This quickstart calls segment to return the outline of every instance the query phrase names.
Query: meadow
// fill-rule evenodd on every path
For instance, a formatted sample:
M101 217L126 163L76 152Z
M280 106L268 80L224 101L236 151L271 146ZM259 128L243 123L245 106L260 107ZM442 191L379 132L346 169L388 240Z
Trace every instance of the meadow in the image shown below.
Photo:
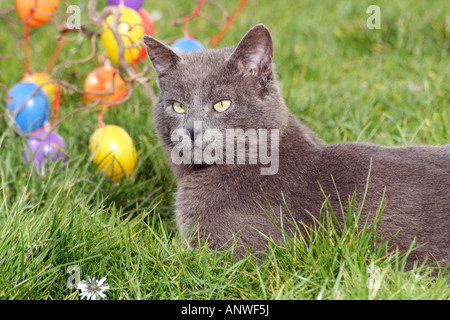
M23 161L22 154L26 141L15 133L6 117L0 117L0 298L5 299L45 299L78 300L80 291L70 285L78 274L81 280L106 277L111 289L106 291L107 299L208 299L246 300L263 299L390 299L450 299L449 270L443 269L432 275L426 265L418 265L412 270L404 270L405 253L385 254L390 242L378 242L376 225L359 229L351 218L341 227L344 232L336 232L331 221L339 208L328 208L321 221L303 237L287 238L283 246L270 244L268 253L260 261L251 255L239 261L230 258L227 251L214 251L203 247L192 251L184 250L184 244L173 223L173 203L176 183L154 129L151 102L137 85L131 98L119 107L112 108L105 115L105 123L123 126L135 141L138 158L137 167L131 179L115 182L100 174L89 158L88 141L97 126L97 113L83 111L65 120L57 130L67 141L68 162L58 162L41 178ZM251 0L218 46L235 45L252 26L262 22L270 29L274 42L274 59L283 95L291 111L328 143L352 141L368 141L388 145L447 144L450 138L450 2L445 0L419 1L292 1ZM151 13L158 12L160 17L155 23L156 37L162 39L182 37L182 27L170 23L190 12L195 5L193 1L172 0L163 2L147 1L144 6ZM24 55L4 20L0 20L0 57L15 52L9 59L0 59L0 82L10 87L21 79L24 68ZM56 45L55 30L50 24L32 32L30 66L37 71L44 68ZM94 60L60 69L55 76L81 88L86 76L98 63ZM89 38L80 39L64 47L58 61L86 57L90 52ZM217 34L220 28L205 20L197 19L190 23L190 32L207 47L210 35ZM83 105L83 96L68 90L62 93L61 114ZM381 8L381 29L368 29L366 22L370 15L365 10L374 3ZM350 217L357 216L365 209L350 199ZM219 1L231 12L239 1ZM83 22L86 2L71 0L80 7ZM13 0L1 1L0 10L12 4ZM219 15L215 8L204 8L207 14ZM7 112L2 102L0 114ZM2 98L7 92L0 86ZM100 1L101 8L107 1Z

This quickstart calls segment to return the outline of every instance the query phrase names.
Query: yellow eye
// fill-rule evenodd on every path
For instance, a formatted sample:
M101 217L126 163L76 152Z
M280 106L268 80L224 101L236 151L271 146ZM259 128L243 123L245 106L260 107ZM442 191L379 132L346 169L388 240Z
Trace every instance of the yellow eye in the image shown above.
M218 112L223 112L227 110L230 106L231 104L231 100L222 100L214 104L214 109Z
M172 106L175 112L179 113L180 114L184 114L186 111L186 107L182 104L178 102L174 102L173 101Z

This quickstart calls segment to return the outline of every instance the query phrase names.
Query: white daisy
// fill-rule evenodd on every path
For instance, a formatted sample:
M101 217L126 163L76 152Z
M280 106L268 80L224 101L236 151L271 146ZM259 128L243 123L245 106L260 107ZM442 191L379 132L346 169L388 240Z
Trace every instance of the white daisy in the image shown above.
M81 295L81 299L87 298L87 300L96 300L98 295L101 298L105 298L107 294L103 293L111 287L106 283L104 284L106 277L101 278L98 282L95 278L94 276L92 279L88 276L89 279L87 283L85 280L81 281L77 284L77 289L81 290L80 297Z

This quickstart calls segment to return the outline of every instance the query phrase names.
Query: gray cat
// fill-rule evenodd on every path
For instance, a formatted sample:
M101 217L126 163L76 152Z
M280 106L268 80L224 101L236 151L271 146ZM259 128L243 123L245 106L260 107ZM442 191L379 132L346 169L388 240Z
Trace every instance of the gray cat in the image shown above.
M191 53L179 52L148 36L144 39L151 62L158 75L157 81L160 91L158 101L154 108L154 120L158 135L168 153L178 186L176 198L176 221L181 232L193 242L206 240L215 247L228 246L235 240L247 249L262 250L267 249L267 241L262 235L271 236L276 242L282 239L279 229L268 219L269 204L279 216L281 206L284 230L295 232L294 221L313 225L313 216L318 216L327 195L335 211L340 211L339 196L344 203L356 190L357 200L361 203L370 171L370 180L363 211L374 216L385 193L385 206L381 228L386 230L383 236L394 237L394 243L404 252L416 237L416 244L426 244L413 252L412 258L448 261L450 250L450 145L389 147L363 143L347 143L327 145L290 113L281 95L272 65L273 47L271 35L265 26L257 25L246 34L236 48L208 49ZM240 141L246 148L244 156L237 145Z

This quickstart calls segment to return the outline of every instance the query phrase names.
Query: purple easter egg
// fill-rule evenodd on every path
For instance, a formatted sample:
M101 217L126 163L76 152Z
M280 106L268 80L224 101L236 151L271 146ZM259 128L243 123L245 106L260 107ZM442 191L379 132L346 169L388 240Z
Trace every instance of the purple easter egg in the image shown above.
M66 144L64 140L60 135L55 132L50 132L46 138L42 140L42 139L47 133L43 130L35 133L27 138L27 144L28 144L23 153L23 156L26 163L29 163L31 158L33 162L38 169L45 169L41 167L48 158L53 162L63 157L63 161L66 162L67 158L64 153L66 148Z
M108 4L114 6L119 5L119 3L124 3L122 4L133 9L137 11L142 7L144 0L124 0L126 1L120 0L108 0Z

